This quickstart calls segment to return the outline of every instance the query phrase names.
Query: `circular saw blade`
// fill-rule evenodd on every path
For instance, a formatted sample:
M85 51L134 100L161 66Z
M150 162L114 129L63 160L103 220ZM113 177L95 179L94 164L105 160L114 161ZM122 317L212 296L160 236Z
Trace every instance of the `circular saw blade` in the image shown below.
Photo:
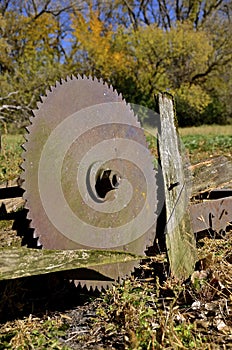
M24 145L24 179L23 186L25 190L26 207L29 211L28 216L34 229L34 235L43 247L49 249L97 249L118 250L141 254L153 243L155 237L156 221L156 183L151 154L148 150L144 133L131 109L114 89L101 81L91 78L73 77L62 81L51 88L33 113L26 137L27 141ZM134 267L134 262L96 267L97 272L107 277L106 280L117 280L129 274ZM99 288L111 283L103 280L97 281L94 276L84 278L80 284Z

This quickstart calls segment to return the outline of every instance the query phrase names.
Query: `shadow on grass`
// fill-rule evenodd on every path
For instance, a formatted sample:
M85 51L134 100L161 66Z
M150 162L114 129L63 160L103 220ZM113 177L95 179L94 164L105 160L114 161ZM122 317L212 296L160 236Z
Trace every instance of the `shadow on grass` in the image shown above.
M13 280L0 281L0 293L1 297L0 304L0 323L5 322L21 317L26 317L31 314L36 315L46 314L50 311L57 311L61 312L74 307L80 306L90 301L99 296L99 291L88 290L79 286L75 286L75 284L67 279L69 274L65 272L58 272L45 275L27 277Z

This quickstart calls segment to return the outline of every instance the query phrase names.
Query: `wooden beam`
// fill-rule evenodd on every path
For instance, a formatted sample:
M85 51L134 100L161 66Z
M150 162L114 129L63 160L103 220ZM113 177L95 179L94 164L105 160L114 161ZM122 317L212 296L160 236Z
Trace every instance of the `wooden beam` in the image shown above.
M159 94L160 128L158 134L160 158L164 183L164 191L166 207L166 240L167 252L170 264L171 274L175 277L181 279L185 279L189 277L194 270L196 259L196 250L194 234L191 225L189 211L189 200L187 184L187 180L185 176L184 167L181 154L179 138L177 132L173 101L172 97L167 94Z
M231 176L232 172L232 160L231 160L224 156L217 156L219 157L214 157L205 161L190 166L190 171L191 169L193 175L192 192L192 196L196 196L203 192L208 192L215 189L224 188L232 188L232 180Z
M0 280L13 279L36 275L47 274L52 272L77 270L76 278L78 278L78 270L89 269L96 271L101 266L123 263L128 263L141 260L141 257L128 253L113 251L83 250L60 250L32 249L23 247L21 248L4 248L0 249Z

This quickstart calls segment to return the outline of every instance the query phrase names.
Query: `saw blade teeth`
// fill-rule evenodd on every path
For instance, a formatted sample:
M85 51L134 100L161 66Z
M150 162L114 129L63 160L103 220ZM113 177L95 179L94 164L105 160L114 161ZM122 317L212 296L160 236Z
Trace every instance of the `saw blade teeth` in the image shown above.
M110 84L106 83L107 87L113 92L117 91L113 88L112 84Z
M56 84L48 87L50 88L47 88L45 93L45 97L44 102L46 100L49 95L53 93L53 92L57 87L57 83L54 83Z
M21 145L21 149L22 148L24 152L22 152L22 157L24 157L23 159L25 159L25 155L25 151L27 151L27 143L25 143Z
M42 106L46 100L47 99L47 95L42 95L39 97L39 101L38 101L36 106L37 108L37 110L39 110L43 107Z
M119 92L118 97L122 100L124 100L121 92L120 94Z
M56 82L55 85L49 86L48 90L47 88L46 90L46 94L45 98L46 100L48 96L54 92L59 85L62 85L60 83Z
M53 90L61 86L62 85L61 78L59 79L57 79L54 84L50 85L49 86L50 92L55 91Z
M60 79L60 85L62 85L68 82L67 76L65 79L63 78Z
M25 162L24 161L21 165L20 163L20 167L24 172L26 168Z
M139 122L137 114L136 115L132 107L131 108L131 104L126 101L123 97L121 93L118 95L121 96L122 100L122 101L128 108L135 119L136 123L136 127L141 128L142 130L141 126L140 122Z
M36 229L35 230L31 225L31 221L29 226L31 226L29 227L34 229L33 234L33 238L36 239L40 240L39 239L39 236ZM30 220L30 219L28 216L27 218Z
M101 292L102 291L107 289L112 285L108 283L110 282L98 281L94 281L83 280L79 281L74 281L75 285L78 286L78 285L82 287L81 288L85 289L89 292L93 292L93 293L97 291Z
M27 126L26 128L25 126L25 129L28 135L30 133L30 129L33 129L29 127L31 126Z
M31 123L31 124L25 127L25 129L27 133L27 135L26 133L24 137L26 138L28 134L28 138L33 128L33 123ZM28 139L29 138L25 139L28 140Z
M36 104L36 109L34 110L33 111L34 116L37 116L38 111L40 110L43 104L43 102L41 98L41 95L40 98L40 102L39 100ZM44 101L46 98L47 97L44 97Z
M84 77L84 75L80 75L79 73L74 77L78 80L82 80Z
M28 132L23 135L23 136L26 144L28 142L30 135L28 131L26 130Z
M74 76L73 75L72 73L69 77L69 74L66 78L67 83L68 82L72 81Z
M26 135L24 136L25 142L21 145L22 151L21 157L24 159L26 158L26 153L27 155L28 147L29 135L28 133L28 138L27 140Z
M37 247L42 248L42 245L40 241L40 238L36 236L37 237L33 237L37 239L37 243L36 241L37 244Z
M46 89L45 92L45 94L40 96L40 103L42 103L43 104L45 100L46 100L48 95L50 92L50 90ZM40 105L37 107L40 108Z
M141 124L138 118L138 116L134 111L130 104L128 102L128 105L131 111L132 114L133 112L134 118L135 116L137 126L138 128L142 128L143 129L141 126Z
M89 293L91 289L91 284L87 282L86 282L82 284L81 282L82 287L85 287Z
M105 81L101 78L99 79L99 83L103 84L104 85L105 85Z
M98 79L95 75L94 77L91 77L94 82L102 83L102 80L101 82L102 78Z
M50 84L46 90L46 94L45 92L46 98L54 92L57 88L61 86L61 82L57 80L56 80L55 84L51 85Z
M30 124L33 124L34 119L36 115L36 110L33 110L32 113L33 113L29 118Z
M33 122L34 121L34 117L36 117L39 109L37 105L38 105L38 103L41 105L41 102L38 102L37 101L36 108L31 111L31 114L29 120Z
M78 79L83 80L90 80L90 78L84 74L82 76L78 74ZM91 79L93 80L92 76Z
M26 168L26 162L24 161L20 164L20 167L24 172Z

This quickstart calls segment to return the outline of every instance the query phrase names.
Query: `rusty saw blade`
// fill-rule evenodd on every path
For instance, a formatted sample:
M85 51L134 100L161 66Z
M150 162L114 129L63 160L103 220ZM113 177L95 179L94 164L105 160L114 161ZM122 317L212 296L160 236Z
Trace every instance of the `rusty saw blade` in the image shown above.
M141 255L154 240L156 225L156 182L151 155L148 149L143 131L129 106L113 88L96 79L78 76L65 79L48 90L30 119L31 125L27 128L28 132L24 146L23 180L24 196L29 220L40 245L48 249L86 249L119 250ZM100 288L129 274L134 268L134 262L109 265L93 269L99 274L107 276L99 281L89 273L79 282L84 285Z

